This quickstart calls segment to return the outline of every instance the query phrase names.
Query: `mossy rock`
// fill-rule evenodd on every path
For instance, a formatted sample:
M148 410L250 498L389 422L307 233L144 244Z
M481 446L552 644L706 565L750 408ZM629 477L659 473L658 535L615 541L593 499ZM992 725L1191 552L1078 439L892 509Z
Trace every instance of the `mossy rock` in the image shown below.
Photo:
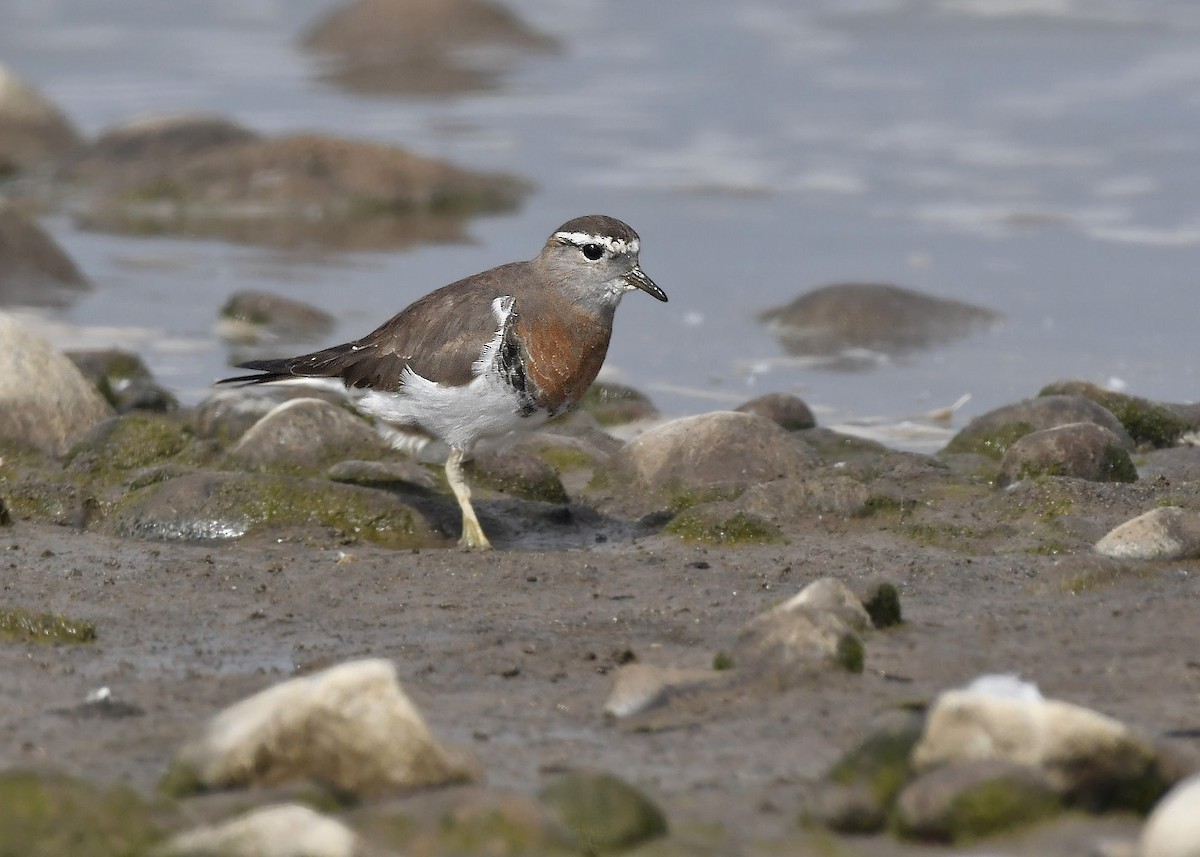
M677 515L662 532L678 536L686 541L731 546L736 545L781 543L785 541L780 528L767 519L756 514L737 509L731 503L722 501L689 508Z
M567 828L576 834L585 854L623 850L667 834L667 820L661 809L644 794L616 776L606 773L571 772L540 791L539 800L557 814Z
M478 455L473 464L470 478L474 486L488 488L513 497L542 502L561 504L567 503L569 499L555 468L533 452L518 447L491 451Z
M0 640L69 643L92 643L96 637L96 630L94 624L88 621L56 613L37 613L15 607L0 606Z
M1038 396L1063 395L1080 395L1095 401L1113 414L1137 444L1160 448L1173 446L1180 437L1191 429L1189 422L1163 405L1123 393L1107 390L1085 381L1063 381L1048 385L1039 392Z
M878 629L892 627L903 623L900 599L898 591L894 584L883 582L873 588L863 600L863 605L871 619L873 626Z
M824 778L827 782L844 786L864 786L879 805L886 809L892 805L909 776L909 758L922 733L924 719L919 713L897 710L882 717L875 729L858 745L849 751L826 773Z
M1003 406L977 417L952 438L942 452L952 454L975 453L999 460L1016 441L1032 432L1082 422L1092 423L1112 431L1122 448L1133 449L1134 441L1119 420L1102 405L1082 395L1048 395Z
M231 538L276 528L329 527L352 539L361 539L391 548L405 548L444 545L444 539L416 509L387 492L351 485L277 474L193 473L142 488L124 498L106 519L105 525L118 534L162 540L207 540Z
M989 430L968 433L966 429L955 435L943 450L947 453L954 454L975 453L999 460L1016 441L1034 431L1035 427L1025 421L1001 424Z
M66 458L66 471L100 481L118 481L129 471L167 462L182 452L191 440L191 431L177 421L168 417L141 413L134 413L107 420L99 424L71 449Z
M137 793L123 786L104 788L64 775L17 771L0 772L0 853L3 857L33 855L40 857L137 857L150 854L162 837L157 818L164 813Z

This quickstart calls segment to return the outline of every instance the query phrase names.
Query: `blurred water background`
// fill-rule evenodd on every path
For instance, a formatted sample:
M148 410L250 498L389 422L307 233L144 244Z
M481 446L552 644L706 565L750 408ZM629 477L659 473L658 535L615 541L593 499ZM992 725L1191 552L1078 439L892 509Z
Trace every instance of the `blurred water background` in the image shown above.
M519 211L470 221L470 241L380 253L287 252L202 240L113 236L80 231L62 214L43 222L96 286L66 308L25 311L60 346L116 345L140 352L160 381L187 403L198 401L227 368L228 352L214 332L218 308L238 289L270 290L325 308L338 319L331 342L357 337L432 288L493 265L535 255L551 230L574 215L599 211L625 219L643 235L642 265L671 297L666 306L632 293L620 310L606 376L640 388L671 416L732 406L766 391L794 392L810 403L822 423L865 427L902 447L940 446L945 430L907 421L970 395L953 422L1029 395L1056 378L1081 378L1159 400L1193 401L1198 387L1197 327L1200 322L1200 5L1192 0L842 0L722 2L711 0L505 0L529 26L557 39L561 50L507 60L494 89L436 96L354 94L322 80L317 62L298 48L300 36L335 5L333 0L0 0L0 61L42 89L87 136L145 114L196 112L220 114L266 134L313 130L396 144L470 168L511 172L535 183ZM818 285L841 281L887 281L1002 312L1003 325L942 347L845 371L788 356L755 316Z

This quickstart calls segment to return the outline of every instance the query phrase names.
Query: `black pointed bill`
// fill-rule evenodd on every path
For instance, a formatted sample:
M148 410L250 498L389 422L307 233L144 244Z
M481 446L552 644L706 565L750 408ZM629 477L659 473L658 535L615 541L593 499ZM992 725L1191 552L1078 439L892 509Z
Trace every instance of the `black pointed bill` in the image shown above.
M631 271L624 276L624 280L630 287L642 290L657 299L663 302L668 302L667 295L641 270L640 266L635 266Z

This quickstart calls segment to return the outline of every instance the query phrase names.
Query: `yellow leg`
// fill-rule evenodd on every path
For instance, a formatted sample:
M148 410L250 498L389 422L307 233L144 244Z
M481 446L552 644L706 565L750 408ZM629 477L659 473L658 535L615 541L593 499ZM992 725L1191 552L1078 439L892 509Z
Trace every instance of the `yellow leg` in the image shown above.
M445 465L445 470L448 482L462 510L463 522L462 536L459 542L459 547L464 550L491 550L492 546L483 531L470 501L470 489L465 479L462 466L464 451L453 447Z

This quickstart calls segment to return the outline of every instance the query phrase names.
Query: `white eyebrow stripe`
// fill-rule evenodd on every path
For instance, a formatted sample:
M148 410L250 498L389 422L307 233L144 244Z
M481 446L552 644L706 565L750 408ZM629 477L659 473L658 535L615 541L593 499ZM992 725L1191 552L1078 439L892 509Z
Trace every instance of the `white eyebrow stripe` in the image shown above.
M606 248L611 254L633 254L639 251L640 246L637 240L628 241L608 236L577 232L560 232L555 233L553 237L565 243L569 243L576 246L583 246L587 244L597 244Z

